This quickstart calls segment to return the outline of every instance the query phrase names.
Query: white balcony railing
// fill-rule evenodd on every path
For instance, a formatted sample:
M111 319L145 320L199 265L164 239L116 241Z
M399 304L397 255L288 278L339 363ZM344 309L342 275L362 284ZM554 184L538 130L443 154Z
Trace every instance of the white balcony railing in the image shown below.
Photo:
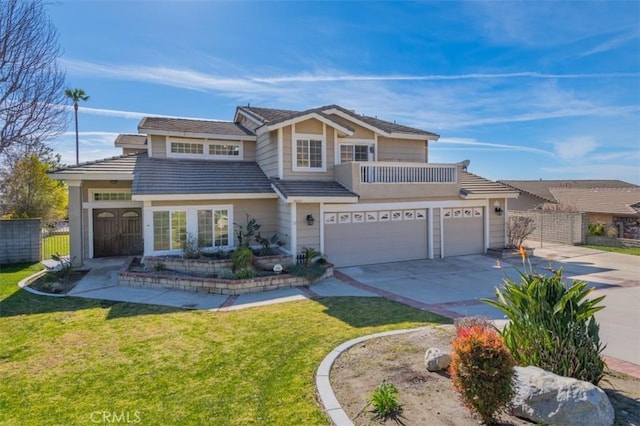
M406 163L385 163L378 162L374 163L360 163L360 183L457 183L457 166L453 164Z

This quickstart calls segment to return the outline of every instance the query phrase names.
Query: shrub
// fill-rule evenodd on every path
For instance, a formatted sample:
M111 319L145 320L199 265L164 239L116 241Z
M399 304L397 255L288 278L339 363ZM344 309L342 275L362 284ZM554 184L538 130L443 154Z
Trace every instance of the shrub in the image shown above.
M523 242L534 232L536 228L534 219L530 217L515 216L509 218L507 231L508 241L508 248L517 248L523 245Z
M466 317L454 319L454 325L458 334L461 329L470 328L473 326L478 326L489 329L493 330L495 329L491 318L482 316L470 316Z
M485 423L490 424L494 419L496 413L505 408L513 396L513 389L512 384L515 362L497 331L489 329L480 325L473 325L468 328L461 328L453 342L452 358L450 367L454 388L460 395L465 405Z
M233 278L237 280L244 279L250 279L255 277L256 275L255 271L252 271L254 270L248 268L244 268L237 271L233 274Z
M307 268L311 268L312 264L316 261L324 257L322 253L311 247L303 247L301 253L304 260L304 266Z
M198 239L188 232L182 242L183 257L187 259L198 259L200 256L200 250L198 244Z
M586 289L586 281L572 281L571 286L567 287L562 280L562 268L550 276L535 274L520 274L522 280L519 284L507 278L502 290L496 288L497 301L486 299L481 299L486 303L502 311L510 320L503 330L502 335L506 345L519 365L533 365L563 376L571 377L597 385L604 373L605 364L601 355L604 348L599 339L599 327L593 315L605 306L598 306L605 296L590 299L586 298L593 288Z
M234 279L234 274L232 270L227 268L221 268L219 269L218 269L216 274L218 278L225 279Z
M247 220L245 228L241 224L234 223L236 230L236 237L239 247L248 247L251 245L251 241L261 226L255 218L251 218L247 213L246 215Z
M249 247L239 247L231 256L233 264L232 268L234 272L244 269L248 268L253 263L253 259L254 255L252 251Z
M326 266L316 262L307 267L303 264L299 264L293 265L287 268L287 272L292 275L304 277L310 282L314 281L323 275L326 271Z
M376 418L385 418L392 417L398 414L400 410L400 406L397 399L397 388L392 384L384 381L372 392L366 405L372 405Z
M597 236L601 236L605 235L606 231L605 225L601 223L595 223L597 224L592 224L588 225L588 233L591 235Z

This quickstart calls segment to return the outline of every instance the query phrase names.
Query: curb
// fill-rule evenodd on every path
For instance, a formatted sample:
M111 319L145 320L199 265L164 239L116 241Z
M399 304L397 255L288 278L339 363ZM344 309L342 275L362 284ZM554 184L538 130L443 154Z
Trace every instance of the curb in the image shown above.
M41 296L58 297L67 297L67 294L61 294L47 293L36 290L29 287L30 283L41 276L46 274L49 271L46 269L38 272L32 275L25 278L18 283L18 287L23 290L27 292L32 294Z
M331 369L336 359L344 352L356 344L375 338L384 337L408 333L420 330L431 326L425 326L416 328L383 332L364 336L352 339L338 346L327 355L320 364L316 373L316 386L322 405L329 416L333 424L339 426L353 426L353 422L349 418L340 405L331 386L329 378Z

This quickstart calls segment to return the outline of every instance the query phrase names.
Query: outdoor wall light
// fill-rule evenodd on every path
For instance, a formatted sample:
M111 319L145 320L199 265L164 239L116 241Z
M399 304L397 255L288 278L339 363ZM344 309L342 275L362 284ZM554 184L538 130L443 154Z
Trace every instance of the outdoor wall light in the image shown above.
M495 213L499 216L502 214L503 210L501 207L500 203L499 201L495 201L494 204L494 209Z
M309 226L313 226L315 220L311 213L306 216L306 221Z

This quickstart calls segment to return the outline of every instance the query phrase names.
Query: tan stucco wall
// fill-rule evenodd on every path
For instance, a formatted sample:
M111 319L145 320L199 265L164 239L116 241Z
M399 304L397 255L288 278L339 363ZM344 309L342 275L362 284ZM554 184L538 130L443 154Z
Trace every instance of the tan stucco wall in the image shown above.
M405 140L392 138L378 137L378 161L392 161L415 162L426 162L426 155L425 142L417 140Z
M506 201L505 199L489 199L488 207L484 213L489 216L489 236L488 247L498 249L504 248L506 244L506 227L505 222L507 215L503 212L501 215L497 215L493 206L497 200L504 209Z
M152 135L148 137L151 139L150 147L151 149L151 156L159 158L166 158L166 137L164 136Z
M277 232L281 241L285 243L284 249L291 250L291 225L290 218L291 216L290 205L285 202L279 198L277 201Z
M441 249L442 247L441 242L441 238L442 232L440 224L441 209L437 208L432 209L433 218L433 254L434 258L441 258Z
M81 204L82 190L80 186L68 186L69 204L70 251L70 257L74 266L81 266L84 258L82 250L81 215Z
M311 247L319 251L320 249L320 206L316 203L299 203L297 206L297 250L299 253L303 247ZM311 214L315 220L313 226L308 226L306 218L308 214Z

